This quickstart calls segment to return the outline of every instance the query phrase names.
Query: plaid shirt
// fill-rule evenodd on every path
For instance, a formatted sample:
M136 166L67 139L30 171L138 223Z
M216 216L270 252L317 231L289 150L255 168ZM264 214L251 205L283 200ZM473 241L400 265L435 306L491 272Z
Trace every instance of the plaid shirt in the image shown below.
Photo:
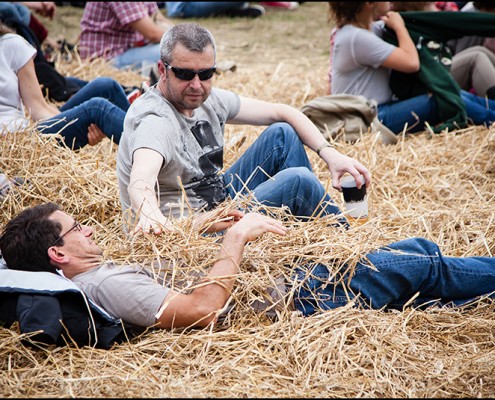
M121 54L130 48L140 46L145 44L144 36L130 27L129 24L145 17L151 16L159 10L156 2L87 2L85 7L83 16L80 24L81 28L81 32L78 49L82 59L93 59L99 57L104 57L107 61Z

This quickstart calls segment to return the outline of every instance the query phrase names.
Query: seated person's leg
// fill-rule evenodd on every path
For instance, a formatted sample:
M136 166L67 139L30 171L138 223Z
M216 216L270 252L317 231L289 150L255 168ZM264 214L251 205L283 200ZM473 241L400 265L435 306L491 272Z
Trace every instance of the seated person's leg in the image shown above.
M23 24L28 25L30 24L31 16L31 12L29 8L23 4L17 3L12 3L15 8L16 9L19 16L21 17Z
M160 57L160 43L138 47L134 47L115 57L110 61L114 66L119 69L125 69L129 68L132 69L139 70L150 63L156 64Z
M214 16L220 16L225 15L226 12L230 10L240 9L246 6L246 2L220 2L202 1L197 2L185 2L184 7L180 15L175 15L171 14L168 16L172 17L193 18L198 18Z
M417 132L425 129L425 121L433 126L440 122L438 117L436 101L433 97L425 94L410 99L382 104L378 106L378 118L384 125L397 134L401 134L407 122L407 132Z
M63 136L65 144L69 147L76 150L88 144L88 127L93 123L97 125L104 133L108 137L118 144L123 130L123 123L125 115L125 111L114 105L107 100L102 98L93 98L73 108L65 111L54 117L43 121L38 124L38 129L41 133L50 134L59 133Z
M253 194L257 201L267 206L276 207L288 207L292 215L299 217L303 220L313 217L321 217L332 214L338 215L342 212L326 192L323 186L313 172L304 167L293 167L295 168L286 169L278 173L268 180L264 182L254 189ZM339 220L342 225L347 226L347 220L343 216Z
M72 82L72 83L80 88L81 88L88 84L89 82L76 77L68 76L64 78L67 79L65 80Z
M461 97L466 107L466 112L470 120L476 125L491 125L495 120L495 100L487 99L480 97L466 91L462 90L461 93Z
M294 129L288 123L277 123L268 127L257 139L225 173L223 177L229 196L233 198L238 193L248 194L248 192L253 190L279 172L287 168L298 167L304 167L311 171L312 169L306 152L303 144Z
M18 24L23 24L27 26L29 25L30 15L29 9L23 5L10 2L0 2L0 19L6 23L12 22ZM22 10L27 8L27 13Z
M420 299L439 300L441 304L467 302L483 295L495 296L495 259L490 257L444 257L436 244L421 238L412 238L393 243L385 248L370 253L359 262L351 279L346 275L342 284L328 284L331 273L323 265L310 266L314 271L303 267L297 269L293 284L297 285L295 304L298 309L307 314L320 310L333 309L344 305L350 300L356 297L360 305L374 309L386 307L400 309L418 294ZM378 270L376 271L368 267L370 263ZM306 280L303 285L299 282Z
M112 78L104 77L99 77L86 84L63 105L60 109L62 112L73 108L78 105L82 104L86 101L96 97L100 97L106 99L126 112L130 105L126 95L121 85Z

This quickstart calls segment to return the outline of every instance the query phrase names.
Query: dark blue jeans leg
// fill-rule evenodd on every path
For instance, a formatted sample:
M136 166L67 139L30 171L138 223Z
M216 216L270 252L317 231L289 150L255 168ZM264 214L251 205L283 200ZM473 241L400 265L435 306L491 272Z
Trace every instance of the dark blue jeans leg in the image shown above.
M461 90L461 97L466 107L466 112L468 116L472 121L476 125L491 125L495 120L495 102L494 100L482 98L464 90Z
M378 119L386 126L396 134L401 134L406 123L408 127L407 132L416 132L424 130L426 121L432 126L440 122L438 115L436 102L433 96L427 94L408 99L378 105Z
M31 14L28 7L23 4L18 4L10 2L0 2L0 15L5 20L10 21L27 26L29 26L30 20L30 16Z
M61 111L69 110L93 98L99 97L106 99L124 111L127 111L130 105L126 95L121 85L111 78L103 77L99 77L87 83L62 106L60 108Z
M63 137L64 142L67 146L76 150L88 144L87 134L89 125L94 123L111 139L118 144L123 130L123 123L125 115L125 111L103 98L93 98L73 108L60 113L55 117L43 121L38 124L38 129L41 133L48 134L60 133Z
M334 284L326 267L321 264L296 270L295 283L307 280L297 292L295 306L307 315L317 311L336 308L344 305L351 299L358 297L360 304L373 309L390 308L400 309L418 294L417 300L411 304L418 306L426 302L430 304L437 303L441 305L466 303L484 295L495 297L495 257L444 257L435 243L421 238L413 238L397 242L377 251L370 253L357 264L354 275L349 280L347 275L342 284ZM371 262L377 271L367 267Z
M76 77L65 77L66 81L68 81L78 86L80 89L88 84L89 82Z
M172 15L172 17L193 18L201 18L213 16L218 15L224 15L226 11L239 9L243 8L246 4L246 2L222 2L202 1L200 2L185 2L184 9L180 15Z
M294 129L288 123L275 123L268 127L228 170L224 174L223 178L230 196L234 197L238 192L245 195L277 173L285 169L293 167L305 167L311 171L312 169L303 144Z
M288 207L292 215L296 216L303 220L307 217L321 217L331 214L341 214L341 211L327 193L313 172L304 167L292 167L281 171L272 178L262 183L255 188L253 193L256 200L262 204L273 207ZM347 225L346 219L342 215L341 223Z
M266 205L277 207L288 206L293 215L303 217L341 213L313 172L303 144L294 129L288 123L276 123L267 128L260 136L246 151L225 173L223 177L229 197L233 198L239 193L243 195L254 193L256 200Z

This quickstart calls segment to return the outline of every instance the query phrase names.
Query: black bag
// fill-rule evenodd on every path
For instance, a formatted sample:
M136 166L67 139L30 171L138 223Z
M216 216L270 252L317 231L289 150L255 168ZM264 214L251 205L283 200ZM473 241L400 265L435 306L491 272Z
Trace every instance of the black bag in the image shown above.
M81 88L78 85L74 84L59 73L56 70L53 64L44 59L42 60L35 60L34 64L36 73L44 96L48 96L49 99L61 102L65 102L75 93Z

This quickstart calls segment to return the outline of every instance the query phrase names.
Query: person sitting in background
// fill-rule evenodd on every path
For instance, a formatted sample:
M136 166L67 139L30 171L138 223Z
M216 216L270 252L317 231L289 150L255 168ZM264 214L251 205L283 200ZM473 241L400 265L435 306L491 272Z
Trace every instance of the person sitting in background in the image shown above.
M41 133L48 134L60 133L65 143L69 148L78 149L88 144L93 146L108 136L118 145L121 136L125 114L129 106L129 102L120 84L110 78L98 78L88 83L74 95L59 109L52 105L47 103L41 91L35 71L33 59L37 51L24 39L13 32L7 27L0 24L0 134L14 133L26 128L32 120L37 122L37 128Z
M458 52L452 56L450 71L455 80L463 90L472 91L477 95L483 97L487 97L490 99L495 99L495 54L485 47L480 45L470 47ZM397 12L412 11L440 11L435 2L392 2L392 9Z
M91 60L101 57L120 69L126 68L141 69L142 75L149 75L150 71L146 69L151 65L155 65L160 56L159 51L159 42L162 36L173 24L159 10L156 2L87 2L80 23L81 31L78 48L81 58Z
M431 126L439 125L443 122L440 118L437 103L434 97L429 93L401 100L396 100L390 86L391 70L411 74L419 71L420 67L418 52L415 44L412 40L400 14L390 10L390 2L329 2L330 17L336 20L338 29L335 34L334 45L332 49L331 86L332 94L343 94L362 95L377 102L378 106L378 117L381 122L396 134L401 133L407 124L409 132L424 131L426 122ZM476 96L462 89L459 94L467 115L475 125L490 124L495 121L495 101ZM398 46L386 42L383 38L385 25L396 33Z
M288 230L280 221L258 213L246 213L226 231L213 265L201 276L195 276L192 286L182 288L167 282L162 275L155 281L151 271L141 266L120 265L111 261L103 262L103 249L93 240L94 228L80 223L53 203L44 203L25 209L5 225L0 236L0 250L8 268L21 271L59 273L76 284L88 298L114 317L136 326L168 329L192 327L206 327L216 323L230 301L237 277L242 271L242 262L247 244L266 234L284 236ZM303 254L296 265L286 265L295 271L288 280L273 277L272 282L276 282L276 288L266 288L268 293L262 309L278 304L298 311L305 316L341 307L353 302L355 306L372 309L388 309L403 310L405 306L415 307L463 305L484 296L494 299L495 295L495 257L448 257L443 255L438 245L423 238L409 238L363 254L353 269L343 261L330 266L305 260ZM294 292L286 296L292 288Z
M184 2L165 2L167 16L173 18L193 18L216 17L241 17L254 18L262 16L265 12L264 7L257 5L251 5L247 2L210 2L191 2L188 1Z

